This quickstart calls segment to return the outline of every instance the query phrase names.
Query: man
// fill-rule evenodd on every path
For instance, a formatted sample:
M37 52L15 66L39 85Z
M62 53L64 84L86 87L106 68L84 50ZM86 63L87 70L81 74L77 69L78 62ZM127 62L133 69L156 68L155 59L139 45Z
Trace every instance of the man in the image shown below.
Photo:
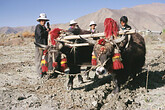
M69 32L74 35L78 35L82 33L82 32L81 28L76 24L78 23L73 20L70 21L70 26L69 24L70 28L66 31ZM75 74L75 70L76 71L80 72L80 66L75 66L74 64L75 68L74 66L74 71L70 71L70 73ZM79 83L83 83L83 79L81 75L78 75L78 80L81 82ZM69 76L70 79L71 77L71 79L75 77L76 76L71 76L73 75ZM74 40L73 40L71 41L76 41Z
M79 35L81 33L81 29L80 28L77 24L78 23L73 20L71 20L70 23L70 29L69 27L68 32L70 32L74 35Z
M91 21L89 25L90 27L89 31L93 34L95 33L99 33L98 32L96 29L97 24L93 21Z
M128 18L125 16L123 16L120 18L121 30L131 30L132 29L131 26L130 26L126 23L128 23Z
M38 19L36 20L40 23L36 26L35 31L35 42L40 44L47 45L48 41L48 33L50 30L50 28L46 28L45 25L48 20L49 22L49 20L46 15L45 13L41 13ZM36 69L37 73L41 76L39 77L43 77L43 75L41 67L41 61L43 53L44 52L40 49L39 48L38 46L35 46L35 59Z

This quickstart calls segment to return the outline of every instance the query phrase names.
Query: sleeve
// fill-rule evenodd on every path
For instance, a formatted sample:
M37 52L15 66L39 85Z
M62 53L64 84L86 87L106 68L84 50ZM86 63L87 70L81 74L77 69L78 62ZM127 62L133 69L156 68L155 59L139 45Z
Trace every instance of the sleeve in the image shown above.
M126 29L129 30L133 29L130 27L132 26L127 25Z
M35 34L39 37L43 36L42 35L42 29L40 25L37 25L36 27Z
M48 34L48 32L47 32L45 27L45 30L42 26L38 25L37 28L37 32L38 36L40 36L42 38L47 38Z
M69 32L73 33L75 35L79 35L81 31L80 28L73 28L75 29L69 28L68 31Z
M41 34L42 38L46 38L47 40L48 35L48 31L45 30L47 30L45 26L45 28L42 27L40 28L43 28Z
M70 28L69 27L68 32L69 32L73 33L74 31L74 29Z

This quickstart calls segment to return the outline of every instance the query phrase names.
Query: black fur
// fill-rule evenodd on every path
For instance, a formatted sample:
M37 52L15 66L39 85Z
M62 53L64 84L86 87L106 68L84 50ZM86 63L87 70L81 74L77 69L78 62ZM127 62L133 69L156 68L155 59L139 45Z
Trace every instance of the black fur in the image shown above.
M144 38L139 34L137 33L133 34L132 33L131 39L130 39L128 47L126 49L125 47L128 41L128 36L121 42L117 44L119 47L121 51L122 62L124 66L124 69L120 70L113 70L112 75L113 73L115 85L116 86L114 91L117 92L118 92L121 84L125 83L128 78L128 76L132 76L131 77L135 76L136 73L141 72L143 66L145 62L145 58L146 50ZM111 58L110 59L106 64L104 67L109 71L111 71L112 61L112 57L114 53L113 50L114 52L115 45L110 44L112 43L107 43L107 51L106 53L101 55L99 60L103 63L107 58ZM101 46L97 46L100 44L96 44L94 48L97 48L94 50L96 55L99 53L99 50Z

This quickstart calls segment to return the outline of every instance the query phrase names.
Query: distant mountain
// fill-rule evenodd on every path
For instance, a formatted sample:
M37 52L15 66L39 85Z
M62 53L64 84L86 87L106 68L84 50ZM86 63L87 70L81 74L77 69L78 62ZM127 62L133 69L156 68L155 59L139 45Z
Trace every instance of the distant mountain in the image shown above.
M28 31L29 32L34 32L35 28L35 26L26 26L22 27L1 27L0 29L0 33L10 34L11 33L16 33Z
M4 27L0 28L0 33L7 33L5 34L13 33L17 33L17 32L14 28L10 27Z
M106 8L103 8L99 10L98 11L81 17L77 19L76 20L81 28L84 29L88 29L90 21L93 20L97 23L97 28L101 33L104 29L104 26L103 26L105 18L109 18L108 17L112 18L118 22L119 24L119 21L120 17L124 15L128 17L129 19L129 20L128 24L132 26L132 28L139 30L145 30L162 31L164 28L165 30L165 4L158 3L155 3L151 4L140 5L130 8L125 8L118 10L114 10ZM27 31L33 32L34 30L34 26L31 26L27 27L18 27L14 28L8 27L4 27L0 28L0 33L9 33L14 32L12 33ZM53 23L52 28L57 27L65 29L68 29L69 27L69 22L65 24L54 24Z

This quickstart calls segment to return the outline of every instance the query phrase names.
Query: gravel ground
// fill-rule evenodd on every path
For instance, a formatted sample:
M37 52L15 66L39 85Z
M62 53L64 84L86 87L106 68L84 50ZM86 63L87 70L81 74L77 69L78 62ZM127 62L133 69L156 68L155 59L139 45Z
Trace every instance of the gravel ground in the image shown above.
M59 109L63 110L70 109L76 110L80 109L84 110L85 109L90 110L88 109L115 110L165 110L165 79L163 80L162 78L165 73L165 42L154 41L146 44L146 49L147 47L146 63L143 69L142 73L137 74L137 77L133 80L129 81L118 94L111 94L113 88L112 86L111 76L106 75L96 81L86 80L83 74L85 83L79 84L76 77L74 84L74 90L70 91L66 90L66 84L68 79L66 75L60 75L56 78L48 79L45 77L41 80L35 72L34 59L34 46L33 42L26 43L26 45L8 46L0 46L0 83L0 110L7 110L9 109L18 110L26 109L31 110L41 110L50 109L54 110ZM145 89L146 85L146 74L149 73L148 90ZM95 72L90 72L90 77L93 78Z

